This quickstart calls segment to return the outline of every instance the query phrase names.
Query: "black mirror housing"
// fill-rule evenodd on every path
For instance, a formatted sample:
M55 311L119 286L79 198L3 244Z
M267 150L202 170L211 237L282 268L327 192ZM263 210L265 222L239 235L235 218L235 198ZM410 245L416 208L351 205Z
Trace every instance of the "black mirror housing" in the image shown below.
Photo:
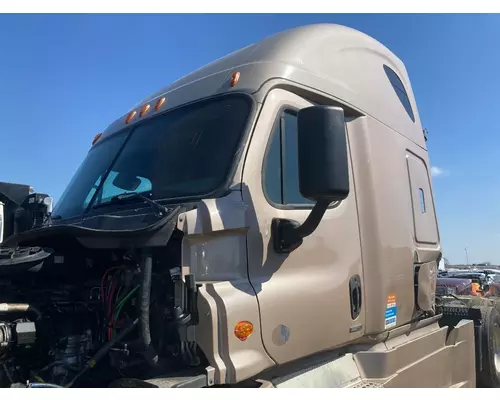
M308 217L301 225L297 222L285 219L274 218L272 224L273 245L276 253L290 253L302 244L303 239L314 232L332 202L344 200L349 195L349 177L347 140L343 108L327 106L314 106L303 109L298 112L298 149L299 189L303 197L307 198L316 202Z
M312 106L298 111L298 148L299 170L299 190L304 197L317 202L331 202L344 200L349 195L349 182L347 140L343 108L330 106Z

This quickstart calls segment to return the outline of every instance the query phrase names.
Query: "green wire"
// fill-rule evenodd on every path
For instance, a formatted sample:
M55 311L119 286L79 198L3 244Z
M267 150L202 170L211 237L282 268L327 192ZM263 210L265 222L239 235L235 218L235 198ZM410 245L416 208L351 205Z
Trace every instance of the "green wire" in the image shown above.
M139 290L140 285L138 285L133 289L121 300L117 306L117 312L115 315L116 317L116 314L119 314L119 310L123 307L125 303L138 288Z
M114 320L117 321L119 315L123 307L127 301L138 288L139 290L140 285L138 285L127 294L120 302L117 307L115 314ZM113 338L115 335L115 329L113 329Z
M122 293L123 287L121 284L116 295L116 299L115 297L116 300L120 299Z

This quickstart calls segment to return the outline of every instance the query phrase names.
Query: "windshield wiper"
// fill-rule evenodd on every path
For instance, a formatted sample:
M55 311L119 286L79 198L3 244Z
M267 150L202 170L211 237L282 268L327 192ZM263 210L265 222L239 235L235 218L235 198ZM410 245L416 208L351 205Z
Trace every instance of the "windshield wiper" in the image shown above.
M126 202L131 200L138 199L143 200L149 204L157 211L157 216L161 217L168 213L168 209L157 202L140 193L132 192L126 192L112 197L111 201L94 205L92 209L103 207L111 204L112 203Z

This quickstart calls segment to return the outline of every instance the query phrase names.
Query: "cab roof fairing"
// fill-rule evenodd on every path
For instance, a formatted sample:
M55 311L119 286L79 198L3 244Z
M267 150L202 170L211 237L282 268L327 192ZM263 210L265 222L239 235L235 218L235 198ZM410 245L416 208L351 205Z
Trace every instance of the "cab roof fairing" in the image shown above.
M151 95L131 110L139 111L144 104L149 104L153 107L156 101L163 97L167 99L163 107L157 112L149 112L145 118L136 117L129 125L182 105L221 94L235 92L253 94L256 101L262 101L265 94L257 92L268 81L275 79L282 79L319 90L345 104L375 118L424 148L426 147L418 112L405 65L390 50L374 39L354 29L332 24L315 24L288 30L269 37L257 43L234 52L202 67L181 78L169 86ZM384 63L395 71L405 86L415 118L415 123L408 117L383 70ZM126 127L125 114L110 125L103 133L104 138ZM232 88L229 81L234 72L240 72L240 77L236 86Z

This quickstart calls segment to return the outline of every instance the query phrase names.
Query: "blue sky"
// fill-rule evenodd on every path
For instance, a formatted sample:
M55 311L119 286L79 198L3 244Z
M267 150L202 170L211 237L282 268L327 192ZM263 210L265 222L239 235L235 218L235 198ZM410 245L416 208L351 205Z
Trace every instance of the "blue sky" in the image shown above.
M0 15L0 47L2 51L0 66L0 105L2 154L0 158L1 180L31 184L39 191L51 194L57 199L88 150L93 136L143 98L206 63L281 30L311 23L324 22L343 24L367 33L383 43L400 57L408 69L424 127L430 131L428 144L432 166L438 174L433 179L436 205L445 257L456 263L464 262L466 245L471 262L489 261L500 263L500 239L499 170L496 160L500 147L500 137L495 115L499 116L500 70L500 16L490 15L295 15Z

